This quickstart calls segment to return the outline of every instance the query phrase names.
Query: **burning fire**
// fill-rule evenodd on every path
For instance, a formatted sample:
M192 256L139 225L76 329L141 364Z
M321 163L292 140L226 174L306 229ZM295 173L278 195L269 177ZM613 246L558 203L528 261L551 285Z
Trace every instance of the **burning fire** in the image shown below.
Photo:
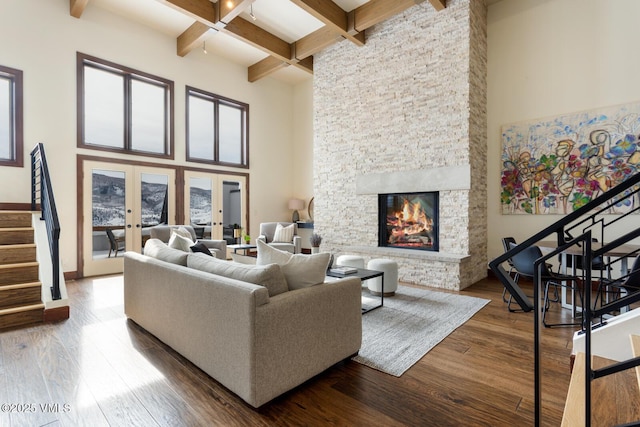
M392 214L387 216L387 226L391 229L389 235L389 244L399 244L408 246L419 245L431 245L433 240L429 237L433 228L433 220L427 216L420 203L412 203L405 197L401 210Z

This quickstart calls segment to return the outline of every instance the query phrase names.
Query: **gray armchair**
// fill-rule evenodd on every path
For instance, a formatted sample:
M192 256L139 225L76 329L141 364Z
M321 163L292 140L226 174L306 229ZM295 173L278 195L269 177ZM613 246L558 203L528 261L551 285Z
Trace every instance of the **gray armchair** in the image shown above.
M298 234L298 228L296 223L286 222L268 222L260 224L260 234L257 239L266 243L277 249L290 252L296 254L301 252L301 238ZM284 228L292 224L294 225L294 233L292 240L288 242L274 241L276 229L278 224L281 224Z
M189 231L194 242L202 242L216 258L225 260L227 256L227 244L225 240L197 239L196 233L194 229L191 225L158 225L150 228L150 237L158 239L166 243L168 243L171 236L171 229L182 227Z

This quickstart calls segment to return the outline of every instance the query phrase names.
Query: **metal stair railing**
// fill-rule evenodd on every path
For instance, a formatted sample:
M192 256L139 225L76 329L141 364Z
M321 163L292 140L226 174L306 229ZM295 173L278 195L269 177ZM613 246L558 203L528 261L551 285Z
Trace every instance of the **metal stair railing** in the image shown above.
M51 292L53 301L61 299L60 284L60 259L59 246L60 228L51 181L43 143L38 143L31 152L31 211L41 210L41 220L45 220L52 265L52 281Z
M539 304L542 290L541 268L549 260L570 249L579 248L582 266L590 266L596 257L605 260L606 254L640 236L639 216L640 208L640 172L596 198L579 209L566 215L561 219L525 240L520 244L489 262L489 266L525 313L534 310L534 375L535 425L539 426L542 418L541 357L541 337L543 304ZM640 365L640 358L636 357L599 370L593 370L591 363L591 332L594 319L601 318L607 313L636 302L640 301L640 292L633 293L596 309L591 302L591 282L605 280L604 275L616 266L620 266L626 258L638 255L639 250L631 250L606 261L598 277L593 278L590 269L583 269L581 279L586 285L582 287L590 292L584 292L582 312L582 329L585 334L586 363L585 368L585 426L590 426L591 401L591 381L598 378ZM538 259L535 264L533 302L513 280L502 265L515 255L554 234L557 242L557 248ZM613 217L609 216L613 207L625 202L632 207L627 212ZM604 243L599 249L592 249L592 240L594 236ZM579 233L577 237L572 236Z

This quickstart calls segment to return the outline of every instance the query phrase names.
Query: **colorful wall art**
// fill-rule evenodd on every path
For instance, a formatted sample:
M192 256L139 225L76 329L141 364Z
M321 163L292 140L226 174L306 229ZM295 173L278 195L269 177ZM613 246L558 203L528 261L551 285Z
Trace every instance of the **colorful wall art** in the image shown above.
M502 130L501 206L503 214L563 214L572 212L636 173L640 168L640 102L630 104L571 114L547 119L503 125ZM638 201L627 197L610 209L612 213L625 213Z

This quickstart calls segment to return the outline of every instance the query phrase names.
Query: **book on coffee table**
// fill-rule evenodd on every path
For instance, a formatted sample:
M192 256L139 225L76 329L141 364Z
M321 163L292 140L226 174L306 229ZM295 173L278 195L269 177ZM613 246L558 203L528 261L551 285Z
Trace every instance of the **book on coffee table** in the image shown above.
M336 274L350 274L355 273L357 272L357 268L345 266L337 266L330 269L330 272Z

